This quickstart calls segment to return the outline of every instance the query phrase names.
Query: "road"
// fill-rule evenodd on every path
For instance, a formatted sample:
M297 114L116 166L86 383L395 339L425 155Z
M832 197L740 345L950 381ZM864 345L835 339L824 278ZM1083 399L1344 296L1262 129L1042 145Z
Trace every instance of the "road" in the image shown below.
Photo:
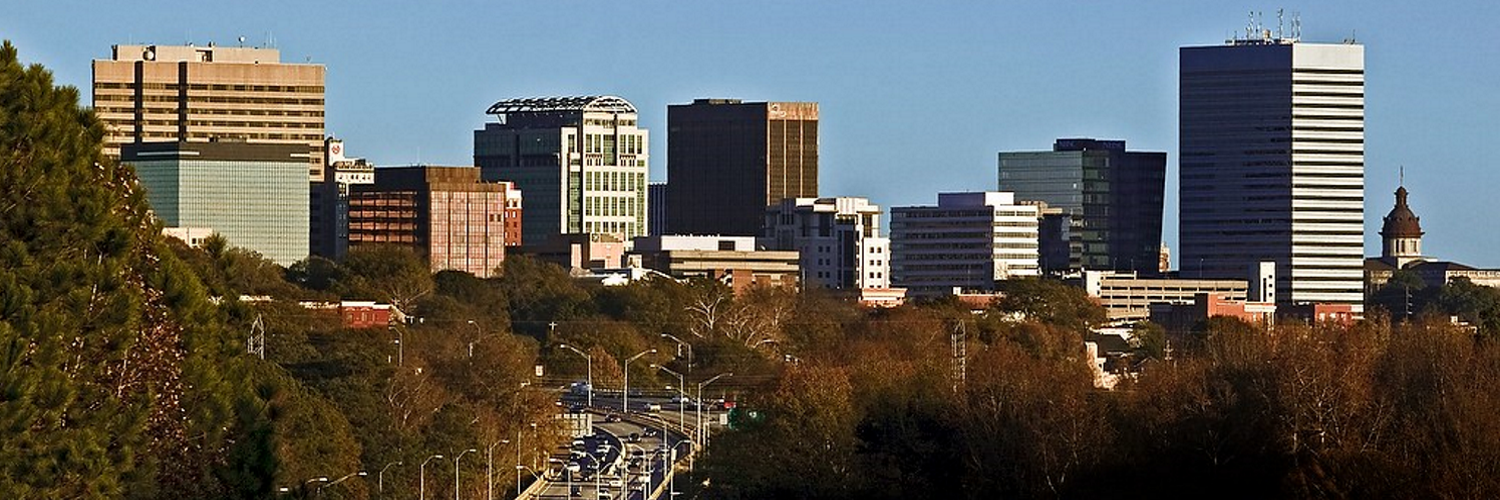
M621 404L619 394L595 394L593 434L569 445L566 450L557 450L552 460L552 482L540 492L540 498L554 499L625 500L648 500L647 495L657 491L665 478L674 449L678 458L688 455L692 447L682 428L690 435L696 428L698 410L693 406L676 403L665 397L631 395L630 405L634 411L630 419L606 418L604 414L617 415ZM704 408L703 415L706 426L716 425L723 412ZM565 406L581 407L586 398L573 395L564 395L562 399Z

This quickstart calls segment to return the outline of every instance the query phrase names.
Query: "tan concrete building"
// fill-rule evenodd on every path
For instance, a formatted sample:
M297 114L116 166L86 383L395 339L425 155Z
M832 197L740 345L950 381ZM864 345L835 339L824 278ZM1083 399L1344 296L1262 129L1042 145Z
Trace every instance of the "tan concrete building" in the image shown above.
M122 143L180 141L205 142L214 138L233 138L252 143L306 144L310 182L323 181L324 154L325 68L322 64L282 64L278 49L245 47L210 46L115 45L110 59L93 61L93 106L107 129L105 152L118 160Z

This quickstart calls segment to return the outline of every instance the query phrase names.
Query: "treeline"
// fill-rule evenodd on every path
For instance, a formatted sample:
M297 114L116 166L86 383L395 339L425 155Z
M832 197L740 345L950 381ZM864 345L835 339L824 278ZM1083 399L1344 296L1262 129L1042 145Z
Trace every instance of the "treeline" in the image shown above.
M963 319L949 303L884 312L830 333L841 349L806 353L771 390L746 403L760 414L739 420L739 430L716 437L708 456L709 483L701 498L1178 498L1492 498L1500 491L1500 348L1491 337L1436 316L1391 327L1380 312L1358 325L1284 324L1269 329L1218 317L1160 350L1138 345L1141 373L1110 392L1096 389L1082 349L1083 325L1101 316L1063 286L1034 281L1011 285L1027 295L999 301L983 314ZM957 384L949 335L963 322L970 339L962 380Z

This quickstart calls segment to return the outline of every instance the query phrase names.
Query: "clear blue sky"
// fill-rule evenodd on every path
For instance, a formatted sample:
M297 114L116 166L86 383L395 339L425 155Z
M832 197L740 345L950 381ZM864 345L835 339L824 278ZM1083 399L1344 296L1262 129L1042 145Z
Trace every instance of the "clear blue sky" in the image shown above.
M0 36L16 43L24 60L47 65L61 83L88 89L91 59L108 57L112 43L233 44L238 36L258 45L273 37L285 60L327 64L327 131L345 139L350 153L384 165L410 163L471 164L472 131L482 125L486 106L505 97L613 93L634 102L652 135L652 178L665 180L665 107L701 97L818 101L822 107L822 195L866 196L885 207L934 203L937 191L994 189L997 151L1047 149L1057 136L1126 139L1132 149L1169 152L1167 240L1176 249L1177 47L1218 43L1245 26L1248 10L1260 10L1273 26L1276 8L1301 12L1304 40L1336 42L1354 35L1367 48L1367 254L1379 253L1379 221L1392 204L1398 166L1405 165L1412 204L1427 232L1424 249L1435 257L1500 268L1500 164L1500 43L1496 39L1500 2L1477 0L1423 7L1414 2L1324 2L1284 5L1191 0L1136 2L1075 1L909 2L422 1L418 2L107 2L18 0L0 12Z

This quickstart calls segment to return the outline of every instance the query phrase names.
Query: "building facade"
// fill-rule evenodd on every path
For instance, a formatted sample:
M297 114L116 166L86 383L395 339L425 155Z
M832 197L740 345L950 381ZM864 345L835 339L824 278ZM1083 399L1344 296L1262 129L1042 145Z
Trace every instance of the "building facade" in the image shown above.
M347 253L349 238L349 201L351 186L374 184L375 166L361 158L346 158L343 141L329 137L325 141L325 156L327 163L323 171L324 180L312 184L310 191L310 233L309 237L312 254L335 260L340 259Z
M648 183L648 235L653 236L658 236L666 234L667 218L667 183L663 182Z
M625 239L648 234L648 203L647 182L649 151L648 130L639 127L636 108L623 98L609 96L507 99L497 102L486 111L498 120L474 132L474 158L486 181L511 180L524 194L522 243L544 243L554 234L606 234Z
M787 198L765 209L764 229L758 244L770 250L794 250L800 253L801 281L803 287L881 289L890 287L889 264L889 239L881 236L881 208L864 198L840 197L836 198Z
M1057 139L1051 151L998 153L998 190L1013 192L1022 200L1044 202L1068 215L1070 226L1066 241L1044 241L1043 248L1065 247L1070 249L1067 267L1058 269L1056 259L1049 259L1042 269L1051 273L1089 269L1131 271L1143 274L1156 274L1161 240L1167 153L1127 151L1125 141L1085 139Z
M1263 297L1250 294L1251 283L1245 279L1185 279L1154 277L1142 277L1130 272L1102 271L1083 271L1073 284L1081 287L1090 296L1095 298L1105 309L1109 323L1117 325L1126 325L1151 318L1151 307L1163 305L1192 305L1198 295L1207 294L1226 300L1245 301Z
M766 208L787 198L818 198L818 143L819 105L812 102L746 102L736 99L699 99L690 104L668 106L668 234L731 235L753 236L760 234Z
M321 182L324 176L325 68L322 64L282 64L278 49L210 46L115 45L110 60L93 60L93 107L106 128L105 154L119 159L121 145L142 142L182 141L203 142L216 138L241 139L247 142L295 145L303 146L297 156L307 165L305 182Z
M643 267L655 270L676 278L705 277L726 282L737 294L756 286L797 288L799 274L799 254L794 251L757 250L753 236L692 236L668 235L635 238L632 253L639 256Z
M174 142L131 143L122 146L121 161L135 169L154 213L169 228L205 228L226 238L229 244L255 251L282 266L287 266L309 255L309 221L305 150L301 145L230 142Z
M451 270L465 271L480 277L494 276L503 261L505 249L516 237L515 208L519 192L508 182L481 182L479 169L472 167L423 166L376 168L374 184L354 185L349 200L349 242L351 246L367 244L390 244L410 246L428 259L432 271Z
M1249 265L1263 260L1277 263L1279 305L1334 302L1362 306L1364 142L1364 47L1356 44L1316 44L1266 35L1216 45L1180 49L1180 269L1184 276L1214 278L1236 277Z
M890 245L892 286L907 288L912 295L930 295L952 293L955 288L970 290L994 290L996 281L1018 277L1034 277L1039 275L1038 251L1039 209L1036 204L1018 204L1013 193L998 192L940 193L937 206L896 207L892 209Z

